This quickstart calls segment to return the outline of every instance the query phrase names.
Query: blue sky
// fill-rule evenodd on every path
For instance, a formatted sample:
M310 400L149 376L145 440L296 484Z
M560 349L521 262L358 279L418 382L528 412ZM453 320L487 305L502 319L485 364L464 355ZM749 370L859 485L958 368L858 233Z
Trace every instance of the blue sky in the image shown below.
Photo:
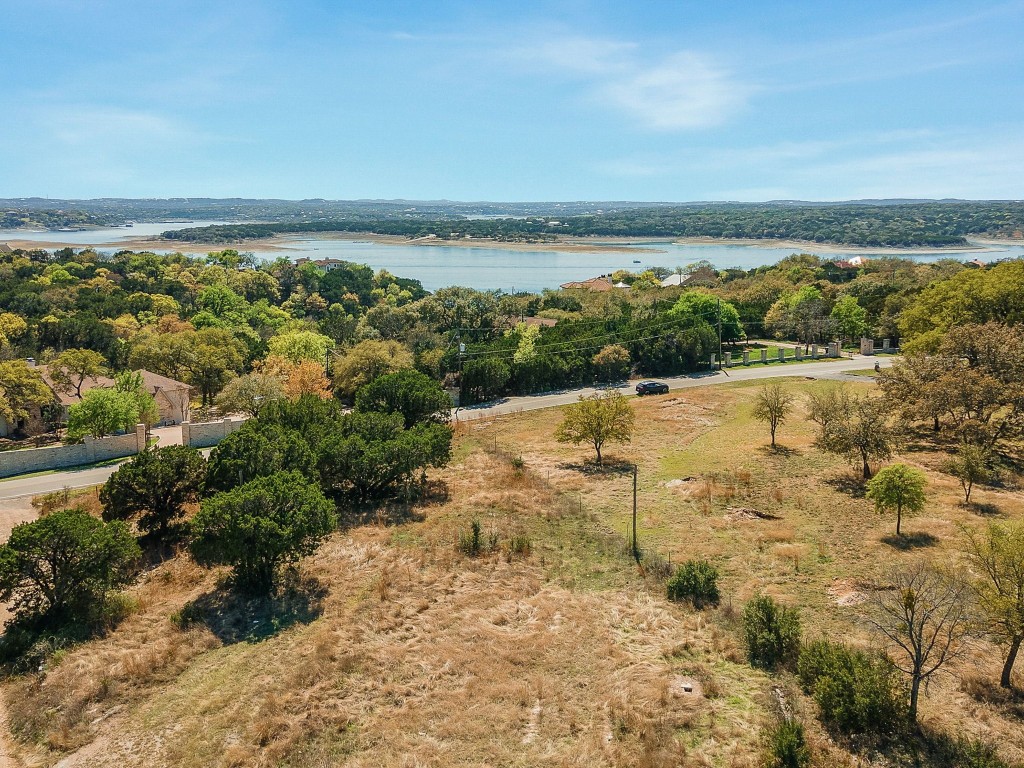
M788 198L830 200L872 197L1024 198L1024 2L688 2L315 2L307 0L284 2L105 2L101 0L1 0L0 196L101 197L223 196L496 200L759 200Z

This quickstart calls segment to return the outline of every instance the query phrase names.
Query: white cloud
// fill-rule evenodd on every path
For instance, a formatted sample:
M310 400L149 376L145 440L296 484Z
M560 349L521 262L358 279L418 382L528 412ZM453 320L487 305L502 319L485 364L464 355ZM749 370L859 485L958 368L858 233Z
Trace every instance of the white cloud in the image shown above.
M195 138L194 133L181 124L157 113L113 107L109 108L70 106L47 109L40 113L39 120L43 129L51 132L54 139L62 144L75 146L106 147L123 150L128 147L161 145Z
M615 79L599 88L597 93L613 105L634 117L647 127L657 130L673 130L703 128L721 124L741 109L752 89L734 82L725 71L714 66L703 57L693 52L676 53L659 64Z
M520 63L549 74L559 74L582 81L582 95L587 102L612 109L631 118L641 127L655 131L692 130L720 125L739 112L755 89L750 85L740 82L725 68L708 55L694 51L677 51L651 60L636 43L608 39L566 36L545 38L531 45L512 49L511 56Z

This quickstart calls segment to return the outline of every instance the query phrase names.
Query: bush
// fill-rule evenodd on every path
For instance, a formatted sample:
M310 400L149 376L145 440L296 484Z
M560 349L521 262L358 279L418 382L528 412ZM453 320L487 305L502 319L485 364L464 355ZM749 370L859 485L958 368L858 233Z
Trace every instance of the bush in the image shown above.
M207 466L205 460L197 450L177 444L143 451L119 467L107 481L100 492L100 499L104 506L104 520L130 520L136 517L139 530L164 540L184 513L186 505L197 502L200 496Z
M205 565L225 564L233 567L236 586L246 591L267 594L274 586L279 566L311 554L337 524L333 506L324 496L320 489L297 472L291 471L258 478L230 491L220 493L206 500L192 522L194 538L191 548L194 559Z
M908 707L906 691L898 672L885 656L851 648L841 643L818 640L803 647L800 652L797 671L803 689L814 697L818 705L822 721L847 734L870 734L882 735L896 732L906 723Z
M469 532L460 534L459 539L459 548L464 554L474 557L480 554L483 548L481 532L481 523L477 520L473 520L471 524L471 528Z
M765 762L765 768L804 768L810 764L810 753L806 741L803 725L795 720L789 719L782 721L769 732L767 740L767 754Z
M689 600L695 608L699 609L707 605L717 605L720 598L718 584L719 572L713 565L704 560L689 560L678 568L668 583L667 588L668 600L677 601Z
M80 509L59 510L37 520L15 526L6 544L0 546L0 600L13 600L12 608L16 624L29 631L28 640L33 632L58 631L72 637L83 637L100 626L115 623L121 612L117 601L109 601L113 592L133 579L141 552L127 527L123 522L104 523ZM17 644L8 642L5 647L12 648Z
M801 629L798 615L795 610L781 605L768 596L758 595L748 602L743 611L743 622L745 639L750 663L755 666L767 669L790 662L795 659L799 648Z

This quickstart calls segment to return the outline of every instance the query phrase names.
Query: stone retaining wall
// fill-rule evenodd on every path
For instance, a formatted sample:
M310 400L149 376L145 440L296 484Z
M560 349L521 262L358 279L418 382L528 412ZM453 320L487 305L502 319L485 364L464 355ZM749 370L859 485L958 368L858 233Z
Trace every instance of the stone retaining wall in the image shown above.
M144 424L137 424L134 432L122 435L99 438L86 437L81 444L6 451L0 452L0 478L35 472L79 466L134 455L146 448L146 428Z
M245 419L225 419L220 421L199 423L182 422L181 427L183 445L195 448L201 448L215 446L230 434L240 429L245 423Z

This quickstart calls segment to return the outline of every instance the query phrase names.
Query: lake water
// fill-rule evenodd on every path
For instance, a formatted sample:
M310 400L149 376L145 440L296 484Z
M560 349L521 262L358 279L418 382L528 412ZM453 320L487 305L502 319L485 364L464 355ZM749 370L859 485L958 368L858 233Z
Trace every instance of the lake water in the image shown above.
M747 269L776 262L795 252L816 252L812 245L797 249L738 244L677 245L663 242L637 243L629 246L634 249L653 248L659 252L627 251L566 252L545 250L542 245L530 250L436 245L391 245L365 241L324 238L294 237L284 243L286 250L261 251L256 242L243 249L266 259L308 257L312 259L335 258L367 264L376 270L385 269L399 276L418 279L428 291L451 285L462 285L485 289L538 291L575 280L581 280L622 269L635 271L658 265L672 269L706 259L719 269L734 267ZM79 232L35 232L0 230L0 240L32 240L38 242L60 242L79 247L156 235L168 229L207 225L222 222L194 222L190 224L140 223L131 228L98 229ZM996 260L1004 258L1024 258L1024 245L1014 246L979 246L979 253L915 253L906 257L922 261L932 261L942 258ZM818 252L828 258L837 259L856 254L871 257L872 250L860 249L842 253ZM158 252L194 252L186 243L179 248L160 248ZM108 247L100 249L110 253L117 249Z

